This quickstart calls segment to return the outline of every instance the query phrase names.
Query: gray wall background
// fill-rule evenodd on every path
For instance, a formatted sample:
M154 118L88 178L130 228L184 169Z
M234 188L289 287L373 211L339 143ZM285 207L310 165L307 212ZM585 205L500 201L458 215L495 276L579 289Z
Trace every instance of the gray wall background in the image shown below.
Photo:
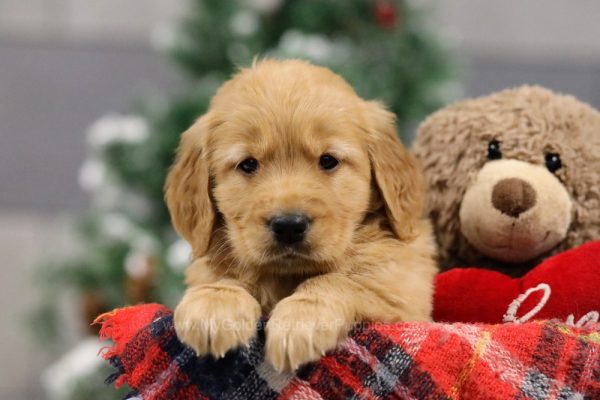
M91 45L67 45L63 43L28 43L12 40L0 40L0 207L64 210L78 209L85 205L85 199L77 184L77 174L85 154L85 132L90 123L108 112L122 112L129 109L133 101L153 91L160 92L168 91L172 85L171 74L160 55L140 45L116 46L95 44Z

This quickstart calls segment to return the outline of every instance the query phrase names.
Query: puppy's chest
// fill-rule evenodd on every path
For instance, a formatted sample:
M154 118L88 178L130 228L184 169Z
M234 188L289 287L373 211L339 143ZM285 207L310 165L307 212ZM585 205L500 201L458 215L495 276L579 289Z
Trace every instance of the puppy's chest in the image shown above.
M257 299L262 308L263 314L268 314L275 306L281 300L293 294L297 287L303 282L309 278L305 276L271 276L261 278L251 286L252 295Z

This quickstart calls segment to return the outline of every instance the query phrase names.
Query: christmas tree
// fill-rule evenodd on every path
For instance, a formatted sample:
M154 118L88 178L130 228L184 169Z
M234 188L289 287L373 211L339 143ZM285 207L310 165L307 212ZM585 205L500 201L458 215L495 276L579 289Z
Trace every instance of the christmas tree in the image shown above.
M383 100L398 117L399 136L409 142L411 129L425 115L441 106L455 95L454 70L439 40L428 27L425 12L401 0L244 0L234 1L212 0L192 0L186 18L173 34L164 34L160 37L166 51L186 77L186 87L179 95L168 99L152 99L141 104L136 115L109 115L94 123L87 134L89 155L81 170L79 183L91 196L90 210L81 218L79 230L82 241L77 255L48 267L42 281L46 296L36 318L40 332L59 332L61 317L52 306L65 285L75 289L80 297L85 321L103 311L132 303L155 301L174 307L183 289L183 271L190 260L190 247L174 233L163 199L163 184L181 133L199 116L204 113L215 90L241 66L250 65L254 57L302 58L330 68L344 76L363 98ZM64 390L53 398L81 398L83 392L79 381L69 392ZM112 398L99 389L84 398Z

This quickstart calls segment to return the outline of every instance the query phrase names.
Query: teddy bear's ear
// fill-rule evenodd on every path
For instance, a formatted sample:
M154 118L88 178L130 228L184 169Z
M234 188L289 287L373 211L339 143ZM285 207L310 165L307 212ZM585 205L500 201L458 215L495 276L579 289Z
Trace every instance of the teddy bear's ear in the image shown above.
M175 162L171 168L167 177L165 187L165 199L176 231L188 241L192 247L194 257L203 256L208 250L211 234L215 220L215 211L211 200L209 184L209 167L206 144L211 119L208 114L202 117L191 127L183 133Z
M387 110L383 105L377 102L366 102L366 112L370 127L369 133L368 148L373 177L383 200L387 217L396 236L402 240L411 240L416 235L415 230L416 223L421 218L424 186L421 172L416 160L404 147L397 136L395 121L395 115Z

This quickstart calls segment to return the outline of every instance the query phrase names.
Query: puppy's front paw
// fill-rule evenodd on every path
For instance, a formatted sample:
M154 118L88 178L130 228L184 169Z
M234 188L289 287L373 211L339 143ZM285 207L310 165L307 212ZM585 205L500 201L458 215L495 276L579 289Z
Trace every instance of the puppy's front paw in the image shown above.
M257 321L260 317L261 309L257 301L247 292L240 287L216 286L193 288L188 290L175 310L174 315L174 323L176 332L179 339L196 351L198 355L211 354L216 357L223 357L226 352L235 347L247 345L255 333Z
M296 370L302 364L317 360L328 351L334 349L346 336L352 322L347 321L336 309L320 301L316 298L296 297L292 296L281 301L274 309L266 327L266 358L279 372Z

